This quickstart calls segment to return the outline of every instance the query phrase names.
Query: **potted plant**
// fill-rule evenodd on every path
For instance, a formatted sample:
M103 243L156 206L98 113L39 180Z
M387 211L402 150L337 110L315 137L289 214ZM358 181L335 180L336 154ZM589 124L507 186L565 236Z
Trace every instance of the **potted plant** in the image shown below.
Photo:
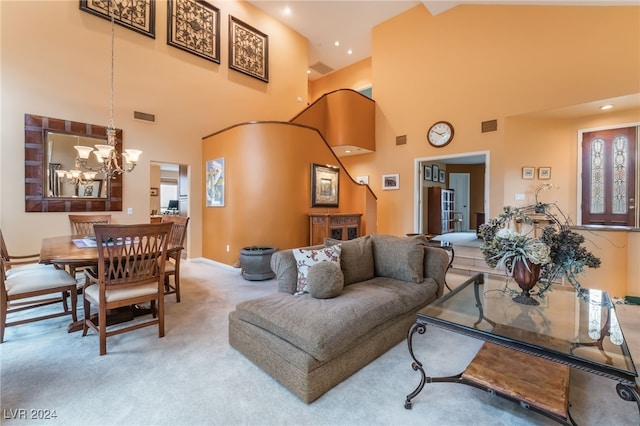
M517 281L521 279L520 275L526 275L530 279L535 279L538 289L533 295L543 297L545 292L551 290L553 282L563 276L576 290L580 295L581 286L578 280L578 275L584 272L585 268L598 268L601 261L583 246L585 237L571 230L569 218L559 209L556 203L541 203L538 198L540 191L557 187L546 183L536 189L536 204L520 208L506 206L501 214L480 226L479 235L483 240L481 250L488 265L495 268L504 268L506 273L514 277ZM551 223L543 229L540 238L531 237L532 229L524 233L520 232L524 224L534 225L533 216L538 217L542 216ZM519 302L527 303L532 300L528 291L526 296L523 289ZM519 263L525 263L523 272Z
M242 277L247 280L267 280L275 277L270 265L271 257L278 249L276 247L266 246L259 246L249 246L241 249L239 258Z

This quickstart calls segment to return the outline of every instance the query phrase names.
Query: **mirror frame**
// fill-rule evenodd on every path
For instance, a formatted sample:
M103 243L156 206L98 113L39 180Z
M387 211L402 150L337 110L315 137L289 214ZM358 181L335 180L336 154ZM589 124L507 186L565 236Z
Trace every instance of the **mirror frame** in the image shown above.
M47 167L46 162L47 157L45 151L46 134L48 131L75 135L85 137L94 137L106 140L106 127L67 120L46 117L25 113L25 212L85 212L108 211L122 211L123 202L122 197L123 190L122 175L118 173L112 180L104 180L107 186L107 197L105 198L44 197L46 175L45 171ZM118 153L122 153L122 129L116 129L116 138L118 143L116 149Z

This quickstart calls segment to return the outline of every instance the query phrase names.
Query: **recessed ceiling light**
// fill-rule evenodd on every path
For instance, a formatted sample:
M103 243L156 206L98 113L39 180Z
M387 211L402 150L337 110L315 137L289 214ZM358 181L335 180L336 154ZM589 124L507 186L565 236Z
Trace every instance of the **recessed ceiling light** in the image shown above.
M350 48L347 52L349 56L350 55L353 53L351 49Z
M351 150L347 149L346 148L344 152L347 153L351 153Z
M290 7L286 7L283 9L283 13L286 15L290 15L291 13L292 12Z
M339 41L335 41L334 44L334 46L338 47L339 45L340 47L340 42Z
M605 105L604 105L599 108L602 110L607 110L613 108L613 105L609 104Z
M311 70L309 68L307 71L307 74L311 74Z

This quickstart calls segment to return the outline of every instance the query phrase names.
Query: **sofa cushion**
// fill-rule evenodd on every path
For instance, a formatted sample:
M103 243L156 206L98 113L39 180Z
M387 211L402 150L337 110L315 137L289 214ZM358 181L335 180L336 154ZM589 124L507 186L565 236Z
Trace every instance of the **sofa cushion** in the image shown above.
M322 299L332 298L338 296L342 291L344 284L344 277L339 265L332 262L319 262L309 268L307 279L307 287L310 295L315 298Z
M357 339L378 325L404 314L421 308L434 298L438 287L435 281L429 277L423 284L405 282L383 277L376 277L371 280L346 286L339 297L328 299L316 299L308 294L295 296L284 293L278 293L239 303L236 308L238 318L268 331L298 347L320 361L326 361L351 348Z
M374 277L374 263L371 236L366 236L347 241L343 241L329 238L325 238L324 243L326 247L338 244L342 244L342 248L340 258L340 264L344 278L344 286L363 281L368 280Z
M294 257L296 260L298 274L296 292L297 295L303 294L308 292L307 285L307 279L309 268L317 263L326 261L333 262L340 265L341 244L329 247L308 250L296 248L292 250Z
M411 237L400 237L388 235L372 234L374 268L376 276L380 276L398 279L399 280L420 283L424 281L424 268L425 248L427 245L427 239L422 235Z

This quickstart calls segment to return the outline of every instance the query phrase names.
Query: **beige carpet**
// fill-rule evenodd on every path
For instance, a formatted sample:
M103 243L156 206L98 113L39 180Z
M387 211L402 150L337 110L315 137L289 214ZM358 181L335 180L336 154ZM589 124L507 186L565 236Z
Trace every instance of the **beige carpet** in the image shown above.
M227 344L228 313L238 302L276 291L276 281L251 282L241 279L239 270L188 261L183 268L183 301L178 305L172 296L167 296L166 337L158 340L156 329L148 328L108 338L108 355L99 357L97 335L65 332L69 319L60 318L7 329L5 343L0 345L1 423L8 425L368 425L550 425L555 423L518 405L468 386L441 383L429 384L414 401L412 410L404 410L404 399L419 383L419 374L412 370L406 343L401 343L310 405L304 404ZM622 400L615 392L615 382L580 371L572 371L570 396L573 417L579 425L638 425L637 405ZM436 376L457 374L464 368L481 345L477 340L430 327L426 334L415 339L414 348L430 374ZM640 360L639 307L621 306L619 311L627 339L636 359ZM32 420L32 410L55 410L56 419ZM466 277L449 275L448 282L454 286ZM25 413L26 419L13 418Z

